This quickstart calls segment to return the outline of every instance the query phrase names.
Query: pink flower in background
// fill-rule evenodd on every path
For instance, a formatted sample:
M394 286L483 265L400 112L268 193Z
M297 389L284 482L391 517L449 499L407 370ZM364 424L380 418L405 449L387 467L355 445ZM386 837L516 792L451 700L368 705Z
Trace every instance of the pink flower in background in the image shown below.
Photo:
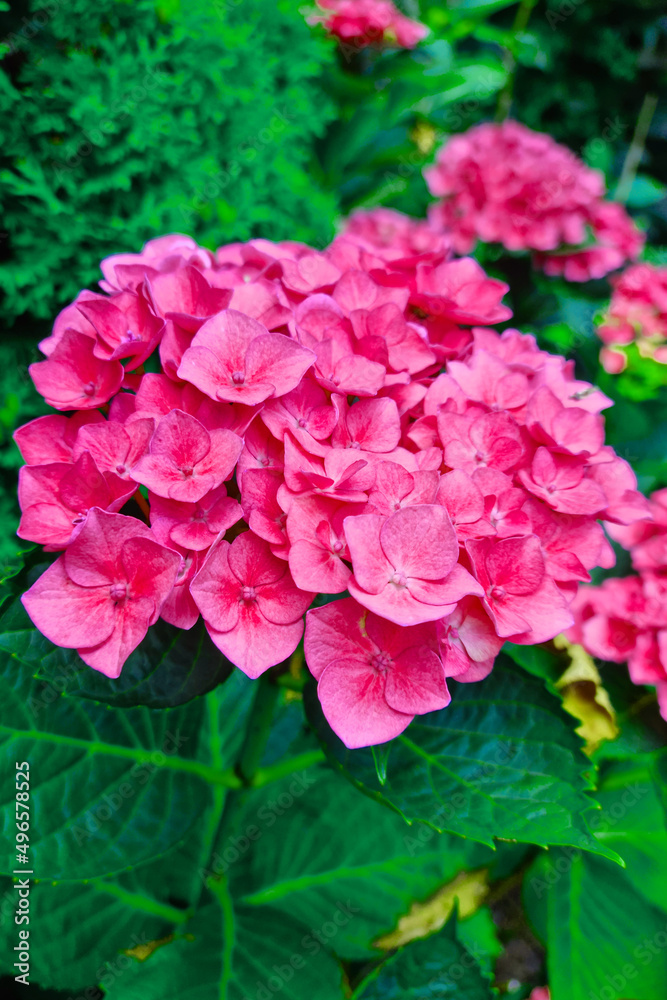
M23 596L22 601L30 617L43 634L57 645L75 649L87 664L112 678L119 677L124 662L145 636L149 626L157 620L163 603L173 589L180 562L179 554L158 544L148 527L133 518L104 512L93 507L81 529L64 554L52 564Z
M347 747L352 748L386 742L401 733L416 715L445 708L451 700L438 650L438 643L434 625L420 625L402 628L366 611L352 599L348 598L308 612L304 647L309 668L318 681L318 695L328 722Z
M655 686L661 713L667 720L667 490L663 489L652 494L649 501L651 519L639 521L629 526L609 525L610 535L630 550L633 567L637 574L619 578L610 576L599 586L580 587L572 604L575 624L568 634L572 641L580 643L592 655L609 662L626 663L633 683Z
M431 193L440 200L431 208L429 219L434 228L448 235L457 254L468 254L478 241L502 244L508 251L532 251L536 264L550 275L562 275L570 282L600 278L638 256L644 240L621 205L603 200L604 182L601 174L585 165L573 153L546 134L535 132L515 121L508 120L499 124L483 123L449 139L425 174Z
M645 262L629 266L619 277L612 279L613 291L610 305L597 332L604 345L600 353L600 361L608 372L615 375L627 366L627 357L621 348L632 343L636 344L641 357L651 357L658 362L667 364L667 267L657 267Z
M391 0L317 0L319 7L327 13L317 16L316 20L322 22L328 31L345 45L355 49L360 49L372 45L396 45L403 48L412 48L427 35L428 31L426 26L405 16L399 11Z
M550 1000L550 992L547 986L542 987L536 987L532 992L527 1000Z

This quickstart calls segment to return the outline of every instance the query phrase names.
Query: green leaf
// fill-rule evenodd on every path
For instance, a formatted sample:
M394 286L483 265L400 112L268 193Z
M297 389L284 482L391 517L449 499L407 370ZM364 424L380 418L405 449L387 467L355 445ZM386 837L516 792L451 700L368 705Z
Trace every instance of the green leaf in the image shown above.
M535 676L554 683L563 672L564 668L563 660L545 646L534 645L536 646L518 645L507 641L503 646L503 652L516 663Z
M462 943L473 956L486 976L491 980L496 960L503 951L503 947L497 936L497 930L489 906L482 906L473 915L458 923L457 930L457 935Z
M456 0L450 6L450 12L452 15L460 13L466 16L474 15L475 16L485 17L500 10L514 5L518 0Z
M387 767L387 781L382 787L378 780L371 748L349 751L332 732L322 714L313 687L306 689L306 709L327 753L352 782L368 794L398 811L409 823L418 821L492 846L494 837L538 844L573 844L617 860L618 856L591 836L586 815L596 804L587 794L594 768L581 751L581 741L574 731L575 721L562 710L559 699L547 690L542 682L531 677L501 656L488 679L473 685L453 685L452 703L445 709L419 717L393 743Z
M627 203L630 208L646 208L664 199L667 193L667 186L649 175L641 174L634 178L630 192L627 198Z
M292 778L248 794L234 828L216 848L219 858L233 860L228 869L232 891L248 906L273 906L312 928L330 928L331 948L347 958L362 958L380 954L372 943L392 930L414 900L424 900L466 867L482 867L494 853L459 839L425 831L430 835L421 840L392 812L358 793L337 773L320 768L297 773ZM234 852L241 854L234 864Z
M533 925L546 938L549 987L552 1000L610 1000L656 1000L667 995L667 920L664 912L653 907L639 894L626 873L605 860L578 851L568 852L558 850L540 858L526 876L524 887L524 904Z
M342 971L326 945L313 938L306 927L277 911L234 906L223 882L213 882L202 907L192 919L180 929L173 941L158 949L143 963L133 964L111 983L101 982L111 1000L163 1000L174 997L184 1000L242 1000L269 1000L277 994L284 1000L303 1000L310 997L319 1000L343 1000Z
M0 656L5 651L31 669L40 680L56 694L76 695L119 707L144 705L151 708L162 708L178 706L213 689L231 674L233 667L220 653L209 638L202 620L189 631L176 628L162 621L157 622L140 645L128 658L118 679L111 679L87 666L74 651L56 647L33 627L19 600L8 607L0 620Z
M107 981L122 972L130 962L123 951L147 946L174 933L188 920L203 886L197 875L197 863L189 843L186 848L172 852L165 858L120 876L114 881L95 881L84 884L51 884L41 882L30 887L30 929L36 928L38 940L30 948L31 979L43 986L61 990L72 990L88 987L100 980ZM12 951L17 942L17 928L12 920L0 920L0 972L14 975ZM3 902L8 901L7 912L13 914L16 894L9 879L2 879ZM57 934L41 936L39 928L58 928ZM34 941L34 930L29 940Z
M153 710L145 708L113 709L82 699L65 697L34 678L12 656L0 656L0 758L2 762L0 828L5 838L14 842L15 762L30 762L30 848L40 879L77 880L105 876L148 861L168 851L186 836L205 836L207 818L225 787L239 783L227 770L242 738L242 724L253 684L237 670L227 683L207 696L175 709ZM14 859L5 856L3 871L13 871Z
M494 993L475 960L457 938L455 933L456 921L453 917L439 933L404 946L367 977L353 995L353 1000L423 1000L427 997L457 1000L491 1000Z
M659 793L664 791L664 783L655 784L651 772L652 758L637 755L634 760L615 764L606 771L596 796L602 807L602 812L594 817L592 825L599 840L620 853L626 863L626 876L638 892L656 907L662 907L667 913L667 830Z

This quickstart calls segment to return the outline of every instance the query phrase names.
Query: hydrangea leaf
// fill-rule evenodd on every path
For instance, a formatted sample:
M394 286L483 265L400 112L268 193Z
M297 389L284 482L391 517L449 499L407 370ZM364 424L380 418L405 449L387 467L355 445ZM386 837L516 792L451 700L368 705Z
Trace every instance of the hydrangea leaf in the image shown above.
M160 856L187 836L207 837L208 817L218 806L224 788L239 781L228 769L243 737L243 722L253 684L238 672L205 699L166 712L147 708L115 709L83 699L71 698L34 678L15 655L0 655L0 755L3 762L0 825L5 838L14 840L14 762L29 761L30 771L31 852L39 859L39 878L74 881L107 876ZM6 855L4 872L12 872L15 859Z
M395 814L355 791L339 774L320 768L297 773L290 779L249 793L234 829L217 848L220 858L231 862L220 869L229 875L231 888L248 906L273 906L327 937L336 953L348 958L362 958L380 955L378 939L394 929L400 917L409 911L412 901L428 899L466 867L482 867L493 855L491 851L454 837L436 834L421 843Z
M491 846L495 837L543 845L572 844L619 861L618 854L592 837L586 815L597 806L589 796L594 768L581 751L581 742L574 731L574 723L542 682L535 680L501 656L489 678L473 685L452 684L453 700L446 709L419 717L393 742L384 785L379 782L371 749L348 750L332 732L321 713L314 689L307 691L307 710L329 757L358 788L399 812L409 824L417 821Z
M377 969L373 971L353 994L353 1000L419 1000L427 996L456 1000L490 1000L495 994L473 957L457 939L455 931L455 918L436 934L409 944L400 949Z
M645 899L654 906L667 910L667 825L659 794L664 791L664 783L654 781L651 770L654 759L649 755L636 755L633 761L618 762L605 771L596 796L602 808L601 813L596 814L591 824L599 841L621 853L627 865L625 876Z
M41 881L31 886L31 926L58 928L58 934L45 937L36 948L31 948L31 977L43 987L65 991L84 989L97 982L107 989L131 965L126 952L145 948L178 932L190 917L204 886L197 873L198 861L194 837L164 858L109 880L97 880L86 883L65 883L54 885ZM13 921L16 893L8 877L0 882L2 894L2 916L10 919L0 919L1 972L14 975L12 950L17 942L17 929Z
M143 963L135 962L106 990L110 1000L162 1000L167 996L178 996L180 1000L209 1000L214 996L222 1000L243 1000L247 997L270 997L278 993L285 1000L304 1000L316 997L320 1000L343 1000L342 970L329 950L310 937L307 927L274 910L234 906L223 882L212 882L201 909L174 935L174 939L157 950Z
M543 929L547 947L548 977L552 1000L591 1000L603 997L607 1000L650 1000L667 995L667 920L664 912L652 907L638 892L626 874L608 861L585 853L557 850L541 858L525 877L524 902L534 927Z

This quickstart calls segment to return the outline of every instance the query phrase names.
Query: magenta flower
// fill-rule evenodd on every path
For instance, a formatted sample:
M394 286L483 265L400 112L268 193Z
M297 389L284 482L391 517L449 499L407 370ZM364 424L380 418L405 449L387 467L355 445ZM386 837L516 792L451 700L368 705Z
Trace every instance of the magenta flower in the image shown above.
M280 663L293 653L303 634L303 615L315 595L302 591L295 586L287 564L273 555L267 542L246 531L230 543L221 539L215 543L190 587L191 593L204 619L211 638L221 651L249 676L255 678L271 666Z
M30 365L29 370L37 391L43 396L48 404L59 410L90 409L104 405L120 388L125 373L119 360L102 360L94 354L95 342L87 335L68 329L47 359Z
M308 612L304 646L309 668L318 681L318 695L328 723L348 748L355 748L382 743L400 734L416 715L445 708L451 700L438 650L438 640L433 624L400 627L370 613L349 597Z
M372 513L346 518L344 526L354 574L348 585L351 595L366 608L399 625L411 625L439 619L453 611L457 601L467 594L483 594L482 589L464 568L457 563L459 550L456 535L446 510L436 505L405 506L387 518Z
M530 471L523 469L519 470L518 475L524 487L558 512L573 514L593 514L603 510L607 505L607 499L601 487L593 480L585 476L587 466L583 461L564 455L553 454L544 447L539 447L534 455Z
M472 474L477 469L489 466L500 471L512 470L522 459L524 451L520 429L510 414L503 412L492 412L486 413L471 409L463 416L442 408L438 414L437 425L439 436L444 448L445 465Z
M195 503L231 475L242 449L242 440L231 431L224 429L207 431L199 421L180 410L174 410L159 422L151 440L148 453L132 469L132 477L159 496L178 501Z
M525 642L536 643L552 638L572 623L572 617L567 608L567 602L556 585L546 574L539 539L533 535L520 538L469 540L466 545L475 575L483 589L483 603L500 637L517 636L529 635Z
M503 644L503 639L498 637L495 628L478 599L474 597L465 597L451 614L436 624L440 643L440 652L447 677L452 677L462 683L470 683L484 679L492 670L495 659Z
M22 597L22 602L35 625L49 640L62 647L75 649L88 665L112 678L118 677L125 661L146 635L149 626L157 620L161 607L174 585L180 562L179 554L159 545L148 527L136 519L92 508L79 532L64 554L56 560Z
M290 505L286 525L289 542L289 566L295 582L301 589L333 594L345 591L351 576L351 570L345 561L350 559L343 524L345 518L363 512L365 505L344 503L321 496L297 497Z
M231 310L225 310L208 320L199 330L184 355L178 370L178 376L192 383L213 399L254 405L274 396L280 396L295 388L315 359L313 353L282 334L269 333L264 326L244 314Z
M163 321L151 312L146 301L139 296L130 292L123 292L112 299L102 295L78 300L78 309L97 334L94 349L95 356L109 361L126 359L126 368L133 369L142 364L158 345L163 331Z
M405 48L412 48L428 34L428 28L419 22L409 19L399 11L391 0L318 0L319 7L328 12L317 17L332 35L338 38L344 45L359 49L375 45L395 45Z
M375 466L375 485L369 490L368 499L372 512L388 516L405 506L434 504L438 486L438 472L433 470L416 471L412 473L396 462L382 461Z
M165 499L157 495L150 495L151 526L157 534L164 534L169 541L185 549L199 552L209 548L220 533L225 531L241 519L243 512L239 503L228 496L224 485L220 485L204 495L200 500L191 503Z
M65 548L93 507L117 512L136 490L136 485L123 480L116 475L102 473L88 452L83 452L74 464L55 463L47 465L27 466L21 469L19 475L19 499L22 515L17 533L20 538L40 543L49 551Z
M20 427L14 432L13 437L26 464L31 465L44 465L58 462L73 463L73 449L80 429L85 425L95 423L105 423L102 414L97 411L80 410L70 417L59 414L51 414L37 418Z
M155 428L155 421L149 418L143 418L123 423L111 420L84 425L78 431L72 451L74 460L87 451L91 455L101 472L110 473L123 479L131 479L134 467L147 451Z

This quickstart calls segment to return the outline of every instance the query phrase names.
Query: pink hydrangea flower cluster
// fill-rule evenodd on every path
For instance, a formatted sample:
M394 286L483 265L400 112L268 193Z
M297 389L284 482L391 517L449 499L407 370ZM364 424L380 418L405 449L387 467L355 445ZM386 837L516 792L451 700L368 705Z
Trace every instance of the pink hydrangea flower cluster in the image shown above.
M431 224L450 235L456 253L469 253L478 241L501 244L509 251L532 251L535 264L551 276L563 275L569 282L600 278L638 256L644 240L621 205L604 200L604 182L601 173L589 168L567 148L555 142L549 135L535 132L515 121L508 120L500 124L484 123L451 138L440 151L434 165L424 172L430 191L440 199L431 209Z
M663 364L667 364L667 267L659 267L644 262L631 266L611 282L614 288L609 308L596 332L605 345L600 351L600 360L604 368L611 374L617 374L624 370L627 364L627 357L621 347L635 342L642 357L650 357Z
M638 574L622 578L608 578L598 587L581 587L572 607L575 617L575 625L569 634L571 639L581 644L592 655L611 662L627 663L632 681L637 684L656 685L662 715L667 720L667 488L653 493L649 501L651 519L627 526L616 525L610 528L611 536L631 552L632 564Z
M360 49L371 46L390 45L410 49L415 47L428 33L428 28L423 24L407 17L401 13L391 0L317 0L318 5L325 13L316 16L315 20L324 24L325 28L347 48Z
M189 630L201 615L217 648L252 678L290 656L303 636L304 614L317 594L349 596L307 612L305 655L331 725L349 747L385 742L402 731L415 715L448 705L447 677L471 682L486 676L504 639L528 644L547 640L572 624L570 602L591 568L614 560L598 520L627 524L647 514L631 468L605 444L602 411L611 401L590 384L575 380L572 363L540 350L532 336L489 329L511 315L501 300L507 288L469 258L450 260L444 244L425 240L422 223L393 219L402 256L387 253L380 214L367 226L359 219L325 251L258 240L207 252L182 235L151 241L140 254L114 255L103 262L103 293L83 292L59 316L30 372L40 392L58 411L19 428L15 437L26 463L20 474L21 536L62 554L23 597L35 625L57 645L77 649L84 661L112 678L158 617Z

